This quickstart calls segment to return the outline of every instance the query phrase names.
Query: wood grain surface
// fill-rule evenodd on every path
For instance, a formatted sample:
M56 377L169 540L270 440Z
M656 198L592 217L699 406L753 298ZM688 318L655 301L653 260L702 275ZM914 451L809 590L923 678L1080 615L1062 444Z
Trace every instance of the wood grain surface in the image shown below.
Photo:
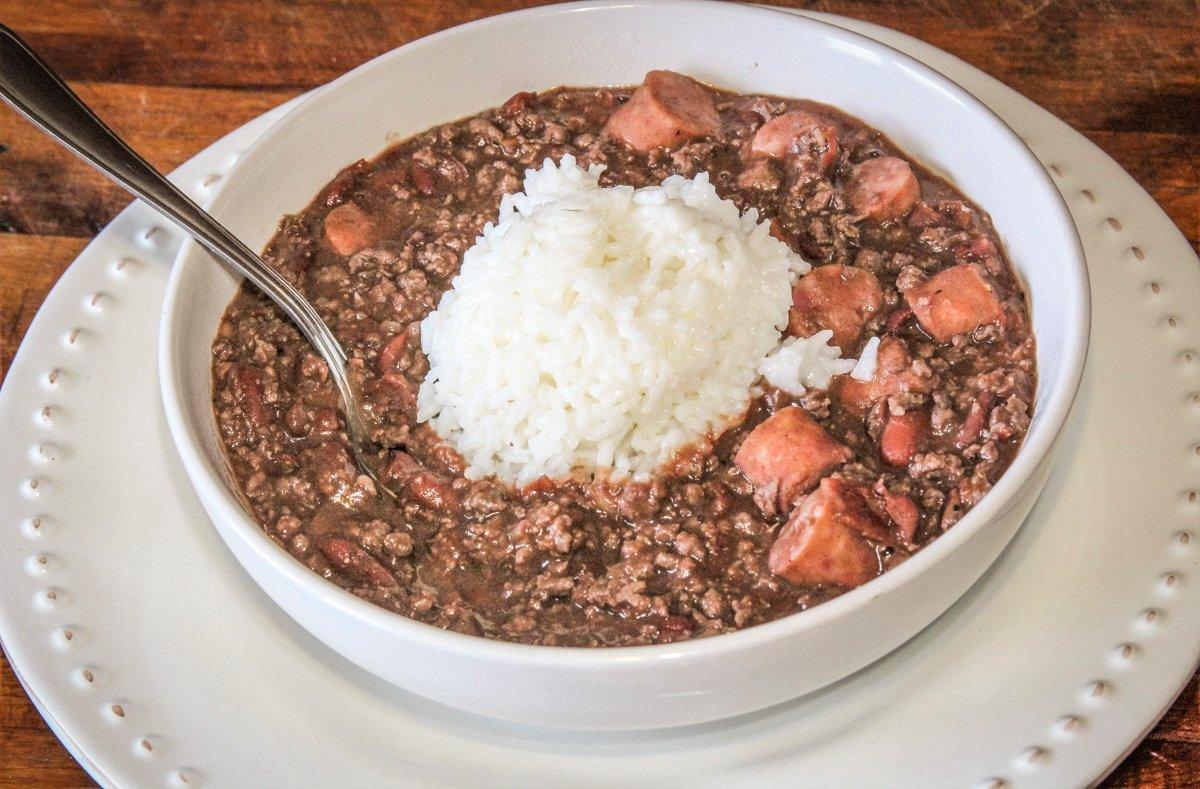
M64 75L87 101L155 165L169 171L221 136L290 97L329 80L377 54L451 25L537 3L516 0L398 0L390 3L365 0L0 0L0 22L11 26ZM1193 0L1006 0L990 3L950 0L786 2L780 3L843 14L893 27L936 45L989 72L1067 121L1114 157L1157 199L1195 248L1200 242L1200 2ZM128 198L4 108L0 108L0 380L47 291L88 240L128 203ZM36 713L5 661L0 658L0 786L68 787L93 785ZM1105 786L1200 787L1200 684L1195 677L1163 720L1107 780Z

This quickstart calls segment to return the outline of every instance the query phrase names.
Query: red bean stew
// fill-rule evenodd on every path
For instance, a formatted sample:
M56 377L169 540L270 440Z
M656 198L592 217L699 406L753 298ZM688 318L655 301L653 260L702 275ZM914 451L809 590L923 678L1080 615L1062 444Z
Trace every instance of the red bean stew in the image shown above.
M801 611L862 584L911 557L978 503L1011 462L1029 425L1035 386L1035 345L1024 295L985 212L857 119L814 101L722 92L668 71L654 71L639 88L565 88L515 95L500 107L430 129L343 170L301 214L285 217L265 256L312 300L347 350L397 502L379 493L352 461L327 369L286 319L260 295L244 287L230 304L213 346L214 408L230 465L252 514L274 540L319 575L382 607L443 628L512 641L552 645L615 646L670 642L728 632ZM601 184L655 185L669 175L708 172L720 195L769 219L773 233L815 264L795 287L788 333L802 337L830 328L845 357L857 357L868 338L880 336L877 370L869 382L839 375L830 386L796 398L764 384L743 422L689 449L645 482L547 481L518 491L494 479L468 480L460 457L416 417L415 394L429 366L420 349L419 323L436 305L484 223L495 218L501 194L518 190L523 170L566 155L607 166Z

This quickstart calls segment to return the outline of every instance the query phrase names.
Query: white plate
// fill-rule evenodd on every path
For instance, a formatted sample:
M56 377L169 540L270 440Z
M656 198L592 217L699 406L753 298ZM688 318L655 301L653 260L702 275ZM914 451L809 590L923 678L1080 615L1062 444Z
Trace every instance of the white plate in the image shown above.
M888 658L820 693L768 711L708 725L649 733L567 734L509 726L451 711L404 693L352 667L300 630L245 577L206 521L179 466L162 420L153 358L161 291L179 238L139 204L122 213L79 257L46 300L10 370L0 401L5 448L0 454L0 637L22 680L61 737L98 780L109 785L241 785L662 784L956 785L1077 786L1102 776L1149 729L1192 674L1200 649L1200 502L1192 486L1200 467L1200 335L1191 316L1200 297L1200 270L1190 247L1158 207L1114 162L1067 126L979 71L915 39L863 23L832 19L908 52L957 80L1003 115L1053 170L1085 239L1095 307L1090 364L1057 469L1030 521L980 584L934 625ZM196 192L269 122L274 112L230 136L179 169L178 180Z

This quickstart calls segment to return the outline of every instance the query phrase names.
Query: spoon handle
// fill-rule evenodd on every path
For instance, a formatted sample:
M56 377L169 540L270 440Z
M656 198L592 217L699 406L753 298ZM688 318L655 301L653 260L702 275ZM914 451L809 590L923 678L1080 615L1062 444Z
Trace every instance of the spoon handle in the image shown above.
M307 299L279 274L127 145L10 29L0 24L0 97L57 141L180 226L213 255L268 295L291 319L327 361L344 367L345 353Z

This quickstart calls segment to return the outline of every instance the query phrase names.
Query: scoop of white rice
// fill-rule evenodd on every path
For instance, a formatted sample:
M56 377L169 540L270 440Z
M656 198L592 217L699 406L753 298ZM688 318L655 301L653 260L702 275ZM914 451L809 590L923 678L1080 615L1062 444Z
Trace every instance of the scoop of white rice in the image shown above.
M811 266L768 232L753 209L742 216L732 202L719 199L705 172L692 179L672 175L658 187L598 186L602 166L582 170L569 155L557 166L548 159L540 170L526 171L524 192L504 196L496 225L489 224L463 259L461 271L435 311L422 322L422 346L431 368L418 393L419 419L425 420L468 461L470 476L493 475L521 486L539 478L606 472L615 478L652 471L685 445L721 428L745 411L761 359L777 345L789 313L792 281Z

